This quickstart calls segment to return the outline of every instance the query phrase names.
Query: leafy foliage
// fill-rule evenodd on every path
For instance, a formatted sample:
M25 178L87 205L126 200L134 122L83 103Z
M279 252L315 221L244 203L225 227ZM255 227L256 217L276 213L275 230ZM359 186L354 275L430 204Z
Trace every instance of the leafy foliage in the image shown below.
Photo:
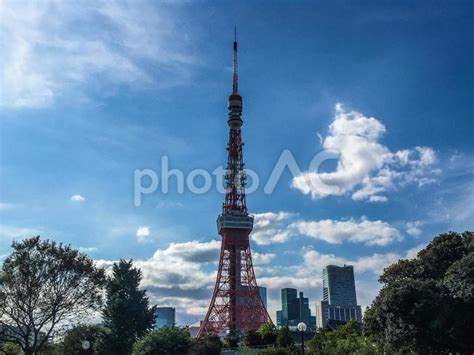
M451 232L437 237L412 260L401 260L385 269L379 281L384 284L379 294L364 314L364 331L373 336L386 352L414 351L418 353L472 353L474 349L474 328L465 326L474 319L474 233L466 232L462 234Z
M4 336L18 343L26 355L38 352L47 342L50 337L60 330L60 326L73 317L77 319L100 307L102 298L101 292L105 281L104 270L95 267L93 260L86 255L70 247L47 240L42 240L39 236L12 243L13 253L5 259L0 274L0 328L5 330Z
M231 329L226 336L224 340L224 346L227 348L232 348L230 349L237 348L239 345L239 343L241 339L239 334L235 329Z
M8 341L4 343L0 343L0 355L16 355L20 353L20 347L18 344Z
M262 339L263 346L264 345L275 345L277 337L278 332L274 325L270 323L264 323L257 329L257 333Z
M263 345L263 340L261 336L254 330L250 330L246 333L245 338L245 345L249 346L250 347L260 346Z
M140 282L142 278L142 273L138 268L134 268L132 261L121 260L113 265L113 273L112 277L108 279L106 289L107 302L105 307L102 312L105 327L105 331L100 342L99 349L99 353L120 355L130 354L134 343L140 337L153 327L155 316L156 306L150 307L146 291L139 288Z
M358 329L355 321L351 321L341 326L335 330L331 330L319 328L313 339L308 342L308 346L310 354L333 355L343 355L347 354L362 355L374 355L378 354L376 346L373 343L369 338L363 336Z
M191 352L192 355L219 355L223 346L221 339L216 335L205 335L205 336L198 338L194 340Z
M291 336L289 328L286 325L279 330L277 335L276 342L277 346L284 348L291 347L295 344Z
M100 338L102 332L102 328L98 326L94 325L78 325L73 328L67 332L62 343L58 344L61 350L61 353L71 355L86 355L88 354L93 355L96 351L97 343ZM91 344L89 349L82 349L82 341L87 341Z
M136 341L133 347L133 355L180 355L187 354L191 348L192 343L189 332L187 327L182 328L172 326L174 327L164 327L146 334Z

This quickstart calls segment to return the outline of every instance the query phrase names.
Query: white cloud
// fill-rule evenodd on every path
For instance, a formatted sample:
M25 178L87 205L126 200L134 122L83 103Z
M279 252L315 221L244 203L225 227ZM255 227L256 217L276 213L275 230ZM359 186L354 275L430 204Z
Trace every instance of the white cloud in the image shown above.
M334 120L329 128L329 135L323 140L323 148L328 151L337 151L340 155L336 169L332 172L324 172L308 171L292 179L292 186L305 194L309 194L313 198L321 198L332 195L350 195L353 200L366 200L372 202L387 202L386 192L407 184L415 184L421 186L436 182L441 172L436 166L437 158L433 149L429 147L418 147L393 152L379 141L386 132L386 128L380 121L373 117L367 117L357 111L346 111L341 104L336 104ZM322 181L324 189L319 187Z
M85 201L85 198L81 195L77 194L70 196L70 200L74 202L81 202Z
M419 236L422 232L422 231L420 228L423 223L419 221L415 221L413 222L407 222L406 225L406 233L412 236L416 236L415 237Z
M314 274L321 274L324 267L331 264L340 266L345 265L353 265L355 273L363 273L368 272L373 274L378 277L382 273L384 268L401 259L410 259L415 258L418 252L426 246L425 244L421 244L408 250L402 254L393 252L387 253L376 253L366 256L362 256L352 259L338 257L333 254L322 254L315 250L307 250L304 254L304 264L305 268L301 268L298 272L302 276Z
M150 235L150 227L148 226L139 226L136 232L136 235L139 241L145 241Z
M259 245L269 245L273 243L282 243L287 241L294 236L301 235L322 240L328 243L335 244L340 244L346 242L359 243L363 243L367 245L387 245L402 238L400 231L388 223L380 220L371 221L364 217L357 220L352 218L348 220L333 220L329 219L316 221L295 220L296 214L281 211L277 213L271 212L255 214L255 226L250 238Z
M97 247L80 247L77 249L81 252L86 253L93 253L97 251L98 250Z
M261 245L268 245L274 243L282 243L288 240L291 235L291 231L286 227L285 222L294 216L294 214L280 211L276 213L272 212L260 213L254 215L254 228L251 235L252 240Z
M400 232L388 223L379 220L375 221L370 221L364 218L359 221L352 219L344 221L330 220L331 219L316 221L297 221L289 226L290 229L294 228L300 234L325 241L332 244L340 244L344 242L363 243L367 245L387 245L401 238Z
M253 252L252 255L252 260L255 266L256 265L266 265L270 263L275 257L276 255L272 253L263 253Z
M34 236L41 235L42 233L41 229L30 228L24 227L19 227L10 225L0 224L0 238L13 239L20 239L29 238Z
M60 99L71 97L82 102L90 101L90 92L111 96L118 87L126 86L130 88L163 87L181 84L189 79L189 65L195 60L184 49L189 42L183 29L175 26L172 15L166 8L166 4L157 4L144 1L129 2L119 1L96 2L50 1L33 2L15 1L1 1L0 6L2 17L0 28L2 41L1 54L3 62L3 87L8 89L3 91L0 105L13 108L31 107L36 108L50 106Z

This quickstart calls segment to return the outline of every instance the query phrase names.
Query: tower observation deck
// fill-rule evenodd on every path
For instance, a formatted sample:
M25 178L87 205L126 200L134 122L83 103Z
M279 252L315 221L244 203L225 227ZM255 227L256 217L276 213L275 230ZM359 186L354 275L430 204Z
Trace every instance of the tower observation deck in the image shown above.
M213 294L206 316L198 332L198 336L209 334L225 335L227 331L235 331L239 333L244 333L252 329L257 329L262 323L272 323L260 297L252 262L249 239L249 235L253 228L253 216L249 215L247 209L245 191L246 179L243 158L243 145L241 135L243 102L238 90L237 39L235 34L233 46L233 78L232 93L228 99L228 114L229 138L227 146L227 165L225 175L226 187L224 201L221 214L217 217L217 230L222 239L222 243L217 276Z

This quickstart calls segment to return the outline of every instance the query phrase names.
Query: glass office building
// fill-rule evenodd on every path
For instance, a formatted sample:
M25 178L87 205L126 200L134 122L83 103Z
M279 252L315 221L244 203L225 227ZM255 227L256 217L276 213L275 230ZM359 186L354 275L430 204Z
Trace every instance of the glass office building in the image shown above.
M259 294L262 301L264 305L265 309L267 309L267 291L266 287L260 286L258 286Z
M328 265L323 271L323 300L316 305L317 326L322 328L327 327L334 328L351 320L355 320L360 323L362 320L361 308L357 303L354 274L353 266L345 266Z
M170 326L168 327L174 326L176 321L175 317L176 315L175 308L171 307L157 307L155 315L156 315L154 329L158 329L165 326Z
M285 326L296 327L298 323L302 321L307 325L308 331L314 331L316 327L316 317L311 315L308 298L303 296L303 292L299 292L299 297L296 289L290 288L285 288L281 290L282 309L277 312L277 326L280 327Z

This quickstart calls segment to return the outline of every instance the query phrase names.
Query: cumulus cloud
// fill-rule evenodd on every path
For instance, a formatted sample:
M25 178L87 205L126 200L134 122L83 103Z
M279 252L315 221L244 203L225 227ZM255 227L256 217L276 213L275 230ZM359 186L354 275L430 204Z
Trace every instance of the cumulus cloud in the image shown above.
M80 247L77 249L81 252L86 253L93 253L97 251L98 250L97 247Z
M81 195L77 194L70 196L70 200L74 202L81 202L85 201L85 198Z
M414 184L421 186L436 182L441 171L436 167L437 157L432 147L417 147L393 152L379 141L386 132L386 128L380 121L373 117L367 117L357 111L346 111L342 105L338 103L335 109L335 117L329 128L329 134L324 140L322 145L325 150L340 153L336 169L331 172L308 171L292 179L292 187L316 199L334 195L350 195L353 200L366 200L372 202L387 202L386 192L408 184Z
M287 241L291 237L299 235L321 240L331 244L340 244L345 242L360 243L368 245L387 245L402 238L400 231L388 223L380 220L371 221L364 217L357 220L353 218L346 220L333 220L329 219L316 221L297 220L295 214L280 211L276 213L272 212L261 213L255 215L255 225L254 230L251 235L253 241L260 245L268 245L274 243L282 243Z
M172 15L167 11L166 4L158 4L141 1L133 2L113 1L101 2L89 1L77 3L72 1L43 1L39 2L3 1L0 5L2 20L0 27L2 42L3 86L9 89L3 92L0 105L12 108L35 108L46 107L69 95L80 102L90 101L90 91L112 96L118 87L141 88L151 86L155 88L177 85L187 81L189 76L189 66L194 60L185 49L188 40L183 30L175 26Z
M419 221L416 221L412 222L407 222L406 225L406 233L410 235L415 237L419 236L422 232L422 231L420 228L423 223Z
M346 241L356 243L363 243L367 245L387 245L401 238L400 232L388 223L379 220L375 221L370 221L364 218L358 221L354 219L343 221L331 220L329 219L317 221L299 221L295 222L288 227L294 229L300 234L325 241L332 244L340 244Z
M254 228L251 235L252 240L261 245L268 245L274 243L281 243L287 241L291 235L291 231L287 227L285 223L287 221L295 215L288 212L267 212L254 215Z
M0 224L0 238L11 239L18 239L29 238L33 236L41 235L43 231L39 228L35 228L21 227L3 224Z
M425 247L425 244L421 244L412 248L401 254L393 252L385 253L375 253L371 255L364 256L360 256L356 258L349 258L339 257L333 254L322 254L315 250L306 250L303 255L305 268L298 269L298 274L304 277L308 275L321 274L324 267L328 265L336 265L340 266L345 265L353 265L356 273L363 273L368 272L378 277L382 273L384 268L401 259L412 259L416 257L419 251Z
M137 239L140 241L145 241L150 235L150 227L148 226L139 226L136 232Z

